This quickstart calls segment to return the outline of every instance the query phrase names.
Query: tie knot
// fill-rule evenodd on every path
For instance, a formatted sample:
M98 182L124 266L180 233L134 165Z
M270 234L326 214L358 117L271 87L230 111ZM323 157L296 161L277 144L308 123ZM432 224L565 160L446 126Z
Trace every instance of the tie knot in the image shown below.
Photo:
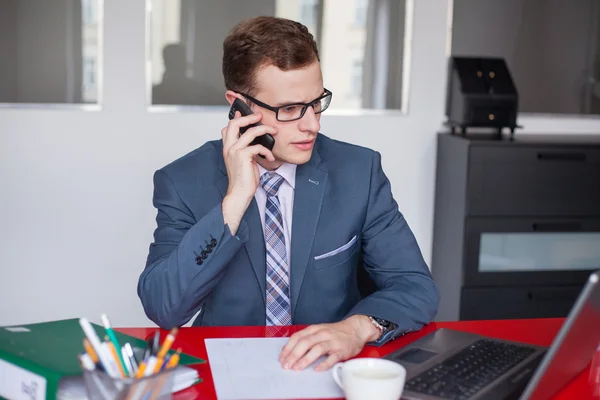
M269 197L277 196L278 191L280 187L284 180L284 178L275 172L270 171L263 174L260 179L260 183L263 188Z

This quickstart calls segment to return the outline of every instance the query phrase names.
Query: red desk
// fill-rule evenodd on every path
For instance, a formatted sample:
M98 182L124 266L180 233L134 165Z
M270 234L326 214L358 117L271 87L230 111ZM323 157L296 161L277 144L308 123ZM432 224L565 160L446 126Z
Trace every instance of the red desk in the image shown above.
M432 323L418 332L408 334L379 348L366 346L357 357L381 357L408 344L424 335L442 327L481 334L502 339L518 341L538 345L549 346L561 326L563 318L553 319L486 321L447 322ZM260 327L198 327L181 329L172 348L182 347L183 352L208 360L204 342L204 338L232 338L255 337L286 337L303 328L296 326L286 328ZM209 362L195 366L204 382L176 395L175 399L217 399L210 370ZM580 400L593 398L592 389L588 383L589 368L583 372L558 394L554 399L575 399ZM152 328L119 328L122 332L145 339L154 333L156 329Z

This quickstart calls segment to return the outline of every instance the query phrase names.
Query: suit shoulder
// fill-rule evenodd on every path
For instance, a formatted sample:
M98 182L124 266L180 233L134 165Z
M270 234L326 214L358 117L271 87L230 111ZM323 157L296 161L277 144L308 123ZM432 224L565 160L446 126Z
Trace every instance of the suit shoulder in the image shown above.
M356 163L366 163L371 164L376 152L372 149L343 141L332 139L319 133L319 145L318 150L322 160L329 163L333 162Z
M210 141L186 154L159 169L172 177L178 176L187 172L209 171L216 168L222 161L222 147L221 140L216 140Z

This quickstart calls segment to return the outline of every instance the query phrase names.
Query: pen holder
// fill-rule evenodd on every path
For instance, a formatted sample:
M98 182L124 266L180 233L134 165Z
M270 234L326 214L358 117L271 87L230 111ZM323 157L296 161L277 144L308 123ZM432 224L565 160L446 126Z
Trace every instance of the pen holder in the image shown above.
M84 380L89 400L159 400L171 399L173 390L174 374L177 368L173 368L150 376L137 379L133 378L111 378L106 373L96 370L84 372Z

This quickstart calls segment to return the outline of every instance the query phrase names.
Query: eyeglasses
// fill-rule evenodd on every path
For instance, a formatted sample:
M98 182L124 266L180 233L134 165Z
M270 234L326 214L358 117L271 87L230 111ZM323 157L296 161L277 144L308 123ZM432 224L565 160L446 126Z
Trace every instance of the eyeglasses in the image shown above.
M254 98L244 93L240 93L240 94L260 107L273 111L276 115L276 120L283 122L287 122L301 119L305 114L308 107L312 107L315 114L320 114L328 108L331 102L332 96L332 92L324 88L324 94L309 103L293 103L284 105L277 107L273 107Z

